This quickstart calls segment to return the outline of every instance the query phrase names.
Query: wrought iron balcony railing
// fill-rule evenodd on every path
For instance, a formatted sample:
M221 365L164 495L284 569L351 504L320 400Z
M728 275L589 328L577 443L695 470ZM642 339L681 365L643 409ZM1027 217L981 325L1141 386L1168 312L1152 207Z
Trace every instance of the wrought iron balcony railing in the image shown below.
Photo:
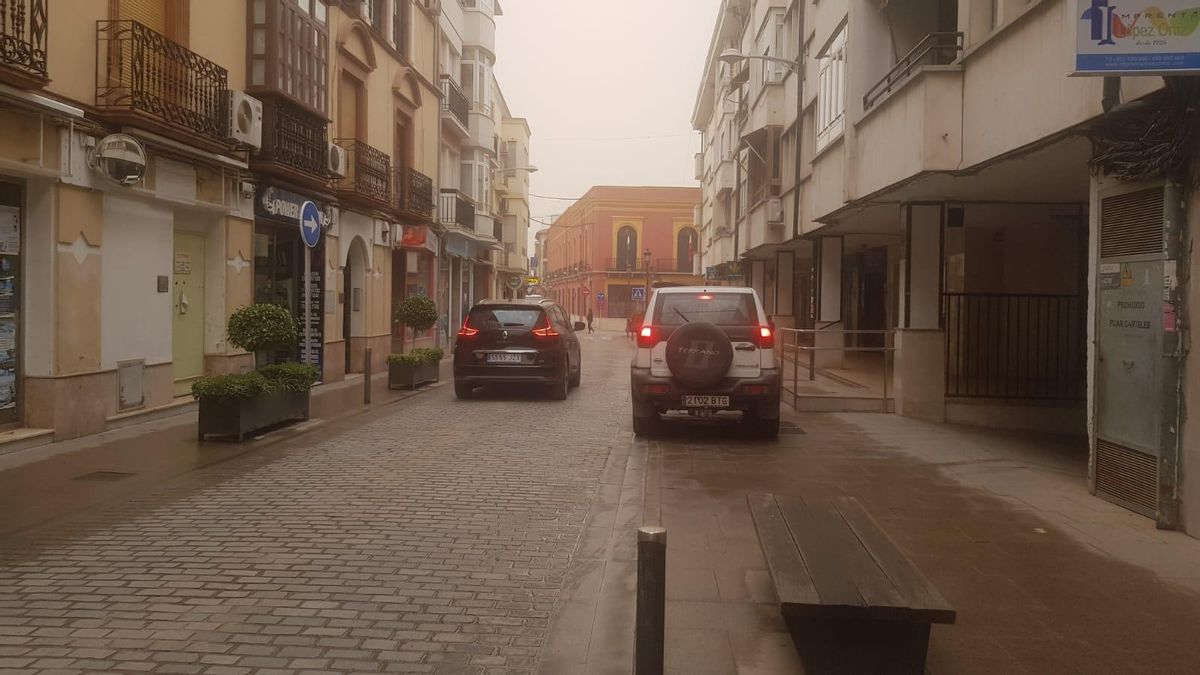
M265 97L264 102L264 144L256 158L267 161L273 161L321 178L327 176L327 123L319 117L296 105L276 97Z
M392 174L390 158L386 153L361 141L344 139L337 139L336 143L345 148L347 155L347 175L338 181L336 187L340 191L363 197L382 205L392 206Z
M98 21L97 108L135 111L171 126L217 140L224 139L226 128L227 70L136 21Z
M13 69L25 76L44 81L48 78L47 53L47 35L48 29L47 0L0 0L0 65Z
M432 178L412 168L402 168L396 172L396 193L399 199L399 211L424 220L432 219L434 211L434 188Z
M452 114L455 119L465 128L469 128L470 102L457 83L447 75L442 75L441 80L441 88L443 96L441 103L441 110Z
M440 193L438 210L440 222L444 225L453 225L473 231L475 220L475 208L473 203L464 195L456 190L450 189L442 189Z
M647 261L639 256L638 257L620 258L608 258L606 267L608 271L619 272L645 272L647 269Z

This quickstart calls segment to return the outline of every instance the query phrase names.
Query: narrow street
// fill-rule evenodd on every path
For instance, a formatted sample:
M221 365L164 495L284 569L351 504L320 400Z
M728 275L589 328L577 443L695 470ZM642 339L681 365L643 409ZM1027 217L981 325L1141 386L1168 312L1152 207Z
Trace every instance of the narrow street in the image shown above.
M857 496L959 610L959 625L935 628L930 646L929 672L1186 672L1200 655L1192 630L1200 621L1196 542L1091 499L1097 517L1121 519L1135 549L1156 546L1179 567L1172 583L1085 543L1015 497L997 498L986 484L970 486L905 450L906 444L930 451L951 432L884 415L792 415L778 443L742 442L735 432L684 430L650 443L633 440L628 421L628 343L618 334L584 335L584 385L559 404L529 392L493 392L459 403L448 385L281 444L199 469L120 500L0 538L0 672L94 672L229 673L270 672L629 673L635 575L634 528L643 522L662 522L669 530L667 668L672 673L789 673L801 668L782 622L744 499L751 492Z

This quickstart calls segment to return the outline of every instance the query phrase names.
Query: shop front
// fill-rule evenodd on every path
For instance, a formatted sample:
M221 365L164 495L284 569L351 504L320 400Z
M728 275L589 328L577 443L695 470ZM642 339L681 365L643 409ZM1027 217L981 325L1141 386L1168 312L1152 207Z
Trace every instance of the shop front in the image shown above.
M311 248L303 239L301 217L305 202L315 203L320 216L322 230L328 230L331 221L330 210L326 202L276 186L260 187L259 198L255 201L253 298L255 303L269 303L281 305L298 317L303 337L297 349L271 355L274 361L299 361L323 368L323 322L325 239L317 234L317 244ZM305 302L305 269L308 273L307 302Z
M18 425L21 421L21 402L19 382L20 342L22 333L17 299L22 292L21 283L21 262L22 226L24 206L23 184L0 176L0 428Z
M404 225L397 249L393 249L392 304L392 316L404 300L411 297L428 297L437 301L437 284L439 238L427 225ZM437 342L437 327L418 334L415 340L411 330L393 321L392 352L398 352L417 347L434 347ZM439 310L444 309L444 305L439 305Z

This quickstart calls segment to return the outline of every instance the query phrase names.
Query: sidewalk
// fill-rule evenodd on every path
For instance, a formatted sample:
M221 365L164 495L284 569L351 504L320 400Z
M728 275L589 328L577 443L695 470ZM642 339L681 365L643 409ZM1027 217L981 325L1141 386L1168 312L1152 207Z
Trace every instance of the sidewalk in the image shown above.
M177 415L81 438L0 455L0 514L0 535L13 532L155 486L167 479L326 428L331 423L378 409L444 385L453 378L450 358L441 363L441 382L415 390L388 390L386 371L372 375L372 405L363 405L363 375L350 375L347 380L313 388L309 419L256 436L241 443L219 440L197 441L197 413L195 408Z
M567 577L567 588L540 667L543 673L621 673L631 664L636 571L635 530L640 523L661 524L668 529L667 671L674 673L799 673L800 666L782 619L745 499L752 492L801 495L808 500L847 495L856 497L958 610L958 624L933 628L928 665L929 673L1193 673L1200 651L1194 628L1200 624L1200 541L1178 533L1156 531L1153 522L1087 494L1085 445L1076 440L923 423L890 414L790 414L784 420L794 426L776 443L745 443L733 432L692 429L649 442L633 441L627 452L613 452L597 504Z

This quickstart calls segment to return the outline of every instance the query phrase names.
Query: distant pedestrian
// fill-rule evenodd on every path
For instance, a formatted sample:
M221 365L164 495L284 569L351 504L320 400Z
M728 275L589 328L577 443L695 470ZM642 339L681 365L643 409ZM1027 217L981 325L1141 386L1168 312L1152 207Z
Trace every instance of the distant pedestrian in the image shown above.
M587 312L586 318L587 326L587 332L590 334L594 333L593 323L594 321L594 315L593 311L590 307Z

